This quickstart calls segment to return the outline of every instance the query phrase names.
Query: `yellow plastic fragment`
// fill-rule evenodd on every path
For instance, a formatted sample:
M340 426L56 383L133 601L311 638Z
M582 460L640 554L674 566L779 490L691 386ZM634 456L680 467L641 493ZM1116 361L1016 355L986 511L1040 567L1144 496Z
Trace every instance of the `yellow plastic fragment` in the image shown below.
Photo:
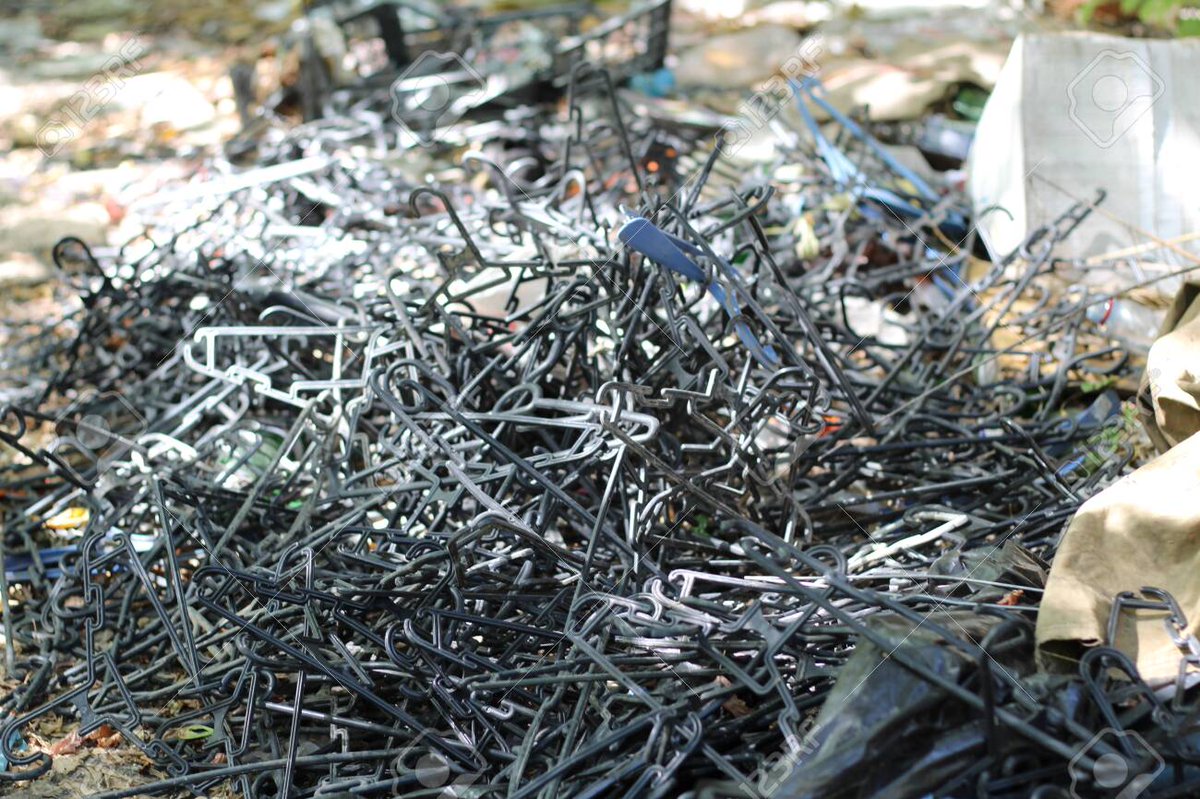
M45 527L59 531L75 529L86 525L90 517L88 509L75 507L64 510L45 521Z

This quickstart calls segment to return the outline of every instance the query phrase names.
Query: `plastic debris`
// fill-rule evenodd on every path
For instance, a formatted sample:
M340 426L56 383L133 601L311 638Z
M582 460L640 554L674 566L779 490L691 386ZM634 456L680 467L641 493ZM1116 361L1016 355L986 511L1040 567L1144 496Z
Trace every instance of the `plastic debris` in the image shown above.
M1122 752L1138 785L1167 760L1176 793L1190 791L1192 697L1165 708L1114 649L1094 649L1070 676L1032 677L1033 631L1044 564L1079 504L1122 475L1133 451L1119 446L1098 467L1064 474L1097 433L1079 414L1095 404L1094 386L1131 378L1137 370L1087 311L1122 292L1056 292L1055 252L1098 202L1063 203L1061 216L993 263L977 262L966 198L925 184L851 119L834 115L845 135L773 128L775 164L735 167L725 142L669 115L634 114L608 74L585 65L570 71L564 102L461 117L421 149L403 150L384 86L346 102L320 122L269 131L253 143L254 169L160 194L146 235L112 250L65 238L54 256L79 310L14 332L5 353L1 440L15 455L0 473L9 569L20 556L28 588L4 619L16 686L2 697L4 780L37 779L53 756L12 742L49 714L75 721L82 738L105 727L154 764L144 783L104 792L106 798L230 789L242 795L690 796L895 789L896 795L1060 796L1072 786L1096 786L1099 759ZM77 547L51 564L45 520L80 507L88 512ZM1097 737L1116 730L1146 743L1136 754ZM811 115L824 95L806 83L799 98ZM861 765L885 756L894 774Z

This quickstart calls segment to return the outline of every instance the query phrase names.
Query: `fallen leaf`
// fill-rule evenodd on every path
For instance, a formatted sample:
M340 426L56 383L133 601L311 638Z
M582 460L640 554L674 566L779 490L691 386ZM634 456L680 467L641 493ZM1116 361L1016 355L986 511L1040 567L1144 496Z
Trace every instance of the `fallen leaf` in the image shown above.
M77 731L73 730L65 737L54 743L50 748L48 753L52 756L62 756L74 754L79 751L83 744L83 740L79 735Z
M89 739L94 740L111 735L114 731L108 724L102 724L99 728L93 731L86 736Z
M123 736L118 732L109 726L105 724L88 735L88 739L94 742L96 746L102 749L109 749L117 747L121 745L123 741Z
M118 732L114 732L112 735L98 740L97 744L99 748L106 749L112 749L122 746L124 741L123 736Z
M1010 592L996 603L1003 606L1012 606L1018 604L1023 597L1025 591L1018 589Z
M751 710L744 700L734 695L722 703L722 708L735 718L741 718L750 714Z

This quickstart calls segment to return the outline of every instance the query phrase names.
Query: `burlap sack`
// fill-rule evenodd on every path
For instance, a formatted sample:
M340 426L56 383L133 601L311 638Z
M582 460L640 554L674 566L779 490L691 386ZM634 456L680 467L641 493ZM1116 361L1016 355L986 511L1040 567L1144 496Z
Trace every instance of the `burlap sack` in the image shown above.
M1159 337L1150 349L1141 391L1144 424L1151 439L1160 452L1164 452L1200 430L1200 283L1188 282L1179 290L1166 317Z
M1190 632L1200 620L1200 434L1200 285L1189 282L1179 291L1163 325L1163 331L1150 350L1141 395L1144 423L1151 440L1163 454L1086 502L1073 518L1056 554L1039 611L1036 634L1041 665L1070 667L1086 646L1106 643L1106 630L1115 594L1148 586L1164 589L1174 596L1187 618ZM1165 684L1176 676L1181 655L1164 627L1164 613L1123 611L1114 644L1134 660L1144 680Z
M1041 663L1046 667L1065 666L1080 655L1084 646L1104 643L1114 595L1148 586L1166 589L1176 598L1193 630L1200 617L1200 435L1194 435L1086 502L1073 519L1056 554L1039 611L1036 633ZM1115 645L1134 660L1143 678L1156 684L1172 680L1177 672L1181 654L1166 632L1163 613L1122 612Z

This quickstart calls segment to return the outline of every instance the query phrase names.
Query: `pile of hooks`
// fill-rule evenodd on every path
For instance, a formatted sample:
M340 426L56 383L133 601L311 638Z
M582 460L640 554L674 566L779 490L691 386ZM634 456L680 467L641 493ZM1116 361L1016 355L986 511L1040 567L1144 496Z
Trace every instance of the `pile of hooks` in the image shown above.
M77 308L57 319L7 328L1 432L5 651L15 689L2 697L4 781L38 779L52 764L27 734L48 714L70 720L82 737L106 727L149 758L155 777L102 796L202 795L222 784L251 797L468 796L1067 796L1120 741L1093 743L1101 730L1137 731L1160 797L1194 791L1193 698L1159 699L1118 651L1099 646L1071 672L1050 677L1034 669L1032 623L1058 536L1080 503L1124 472L1137 445L1118 389L1136 370L1087 312L1104 299L1069 287L1054 250L1100 199L1071 206L1005 260L980 261L963 197L925 186L852 120L835 115L836 136L813 123L778 136L772 163L747 162L710 131L634 113L603 71L575 68L563 107L523 107L491 119L459 121L455 140L397 156L393 124L367 108L263 136L252 169L190 182L158 196L144 236L114 249L63 239L54 256ZM803 110L825 103L812 82L795 87Z

